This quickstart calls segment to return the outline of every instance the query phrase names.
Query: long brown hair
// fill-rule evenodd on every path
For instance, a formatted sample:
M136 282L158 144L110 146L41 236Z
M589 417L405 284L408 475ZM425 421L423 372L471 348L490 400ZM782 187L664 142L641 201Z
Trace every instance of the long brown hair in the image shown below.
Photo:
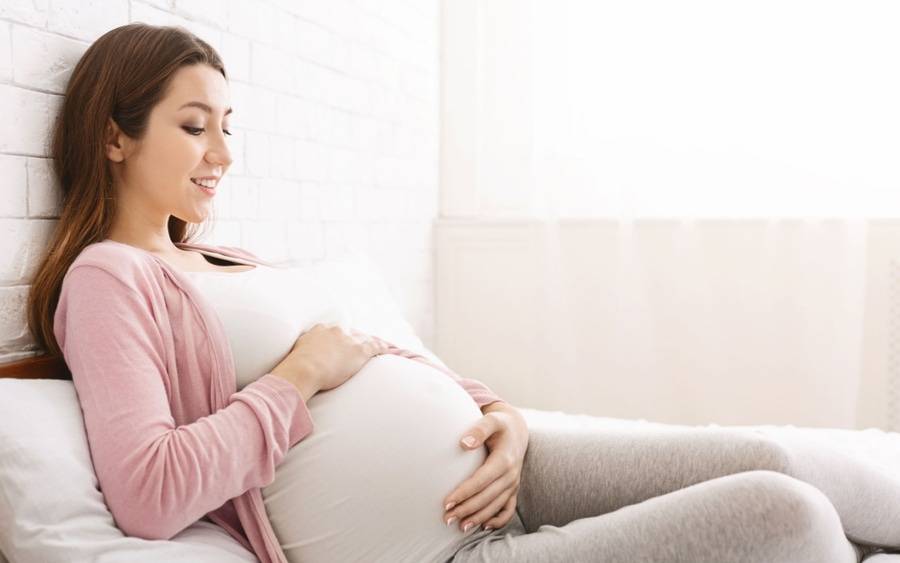
M110 166L105 150L108 122L111 117L125 135L139 141L145 136L150 111L164 98L173 74L183 65L206 64L219 71L227 79L222 60L210 45L181 26L155 26L142 23L133 23L112 29L97 39L85 52L76 65L68 82L61 110L54 124L50 149L55 174L62 193L61 213L46 253L34 276L26 304L29 328L37 344L47 349L50 355L62 356L53 333L53 320L65 275L69 267L86 246L106 239L115 216L116 202ZM198 226L170 215L168 229L172 242L188 242L196 237L209 220Z

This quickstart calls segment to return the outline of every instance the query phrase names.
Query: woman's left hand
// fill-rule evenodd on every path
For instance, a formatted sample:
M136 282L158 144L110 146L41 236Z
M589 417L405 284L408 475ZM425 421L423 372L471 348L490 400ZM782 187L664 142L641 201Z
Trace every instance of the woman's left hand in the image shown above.
M468 479L462 483L444 499L445 511L442 519L448 526L457 521L461 530L465 532L467 523L474 527L484 523L486 528L496 529L504 526L512 519L515 509L523 462L528 444L528 427L524 418L515 407L504 402L494 402L483 408L484 416L464 434L463 441L468 436L474 437L474 442L468 445L461 440L460 445L467 450L473 450L484 445L490 452L482 466ZM450 509L446 510L447 503L455 503Z

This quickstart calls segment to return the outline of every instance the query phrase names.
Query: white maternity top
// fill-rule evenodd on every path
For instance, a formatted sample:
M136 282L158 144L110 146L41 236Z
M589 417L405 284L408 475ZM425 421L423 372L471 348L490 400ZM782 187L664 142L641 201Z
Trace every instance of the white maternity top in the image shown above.
M307 404L314 423L314 431L291 448L276 470L274 481L262 490L267 513L289 562L326 563L341 561L425 562L446 560L474 535L488 534L480 526L464 534L455 524L448 528L442 521L442 499L483 465L487 450L464 451L458 443L464 432L483 415L478 406L462 387L445 374L425 364L393 354L375 356L341 386L314 395ZM300 335L317 323L345 325L340 306L322 285L298 269L257 265L254 269L235 272L216 271L184 272L214 306L226 330L234 359L238 390L268 372L286 356Z

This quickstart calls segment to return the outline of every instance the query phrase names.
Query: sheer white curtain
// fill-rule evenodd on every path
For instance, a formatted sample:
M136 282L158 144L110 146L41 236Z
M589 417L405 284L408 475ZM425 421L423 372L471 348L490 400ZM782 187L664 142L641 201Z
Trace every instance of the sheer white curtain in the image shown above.
M671 1L489 0L457 3L445 28L452 67L455 38L470 36L476 63L468 76L477 102L469 107L475 124L466 131L462 111L455 113L451 88L443 125L471 140L470 159L448 150L443 165L472 170L469 183L442 181L442 216L481 219L526 218L537 222L533 251L540 266L533 309L540 348L516 351L540 366L527 397L565 397L543 407L605 415L690 423L779 424L843 427L892 424L883 404L862 404L861 396L878 402L886 383L887 373L865 373L865 330L870 219L900 216L900 33L900 3L885 1L764 0L744 3L697 0ZM518 374L485 376L501 390L515 393ZM448 313L437 332L456 330ZM886 307L888 303L869 300L868 307ZM483 275L504 276L502 268ZM469 5L471 18L458 16Z
M537 177L535 214L548 217L773 217L895 217L900 215L900 71L900 3L889 1L762 0L751 2L636 0L532 0L530 43L532 88L533 158Z

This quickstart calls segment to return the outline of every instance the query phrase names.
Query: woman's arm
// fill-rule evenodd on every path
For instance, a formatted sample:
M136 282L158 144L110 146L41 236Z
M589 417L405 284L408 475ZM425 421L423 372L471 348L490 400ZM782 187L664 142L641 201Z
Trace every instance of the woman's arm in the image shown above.
M188 424L176 425L170 404L169 357L164 337L148 299L103 268L85 265L70 270L64 283L54 321L54 332L72 376L83 414L93 465L105 499L118 527L128 535L151 539L168 539L229 500L254 487L265 486L274 480L275 469L291 446L313 431L313 423L302 397L289 381L269 373L229 397L226 407ZM179 385L203 385L199 374L184 371L178 377L197 379L180 381ZM209 390L195 389L194 396L208 397Z
M502 399L501 400L484 405L481 408L482 413L486 414L493 411L512 410L518 413L517 409Z
M509 404L493 392L489 387L477 380L469 378L462 378L451 370L435 363L428 358L422 355L409 350L403 349L376 336L371 337L388 345L388 349L387 353L394 354L423 363L446 374L460 385L473 399L483 412L485 406L498 403Z

